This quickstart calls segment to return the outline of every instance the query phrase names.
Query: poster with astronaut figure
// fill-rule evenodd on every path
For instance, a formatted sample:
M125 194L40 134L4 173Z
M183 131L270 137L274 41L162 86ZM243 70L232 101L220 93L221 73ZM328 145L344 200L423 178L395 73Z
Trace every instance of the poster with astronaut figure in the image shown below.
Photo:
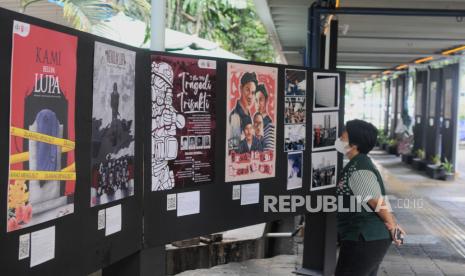
M210 60L158 55L152 55L151 76L152 130L151 136L152 178L152 191L158 191L193 186L213 181L214 174L213 165L214 160L215 114L216 61Z
M103 43L95 42L94 61L92 128L92 171L91 194L91 207L132 196L134 192L134 177L135 109L135 52Z

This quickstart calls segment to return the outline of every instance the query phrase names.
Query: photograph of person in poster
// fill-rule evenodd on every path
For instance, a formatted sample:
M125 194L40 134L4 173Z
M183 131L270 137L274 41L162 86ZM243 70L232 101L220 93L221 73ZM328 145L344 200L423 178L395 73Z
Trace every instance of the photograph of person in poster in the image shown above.
M210 60L158 55L152 55L151 74L152 130L152 191L166 190L191 186L213 181L214 175L213 163L214 159L214 142L216 123L215 113L216 61Z
M45 222L74 212L75 170L75 94L77 37L21 22L14 21L11 79L10 139L10 146L7 218L7 228L8 232Z
M226 150L226 182L267 178L275 177L275 171L276 111L277 68L235 63L228 63L227 68L227 130L226 137L227 141Z
M94 52L93 98L92 119L92 154L91 207L134 195L134 144L135 126L134 122L135 114L135 52L96 41Z
M285 69L285 96L304 96L306 93L306 71L304 70L290 69Z
M297 189L302 187L303 165L303 152L294 152L288 154L287 180L287 190Z

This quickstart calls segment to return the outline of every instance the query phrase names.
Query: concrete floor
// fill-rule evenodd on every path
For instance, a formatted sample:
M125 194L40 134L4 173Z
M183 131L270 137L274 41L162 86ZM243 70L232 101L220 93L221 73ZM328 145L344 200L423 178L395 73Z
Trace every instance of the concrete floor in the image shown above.
M461 178L453 182L435 181L422 174L417 173L401 162L399 158L380 152L373 152L372 157L377 164L384 178L391 205L399 222L408 233L404 245L399 247L392 246L380 267L378 275L386 276L415 275L465 275L465 179ZM240 263L232 263L211 268L184 272L177 275L186 276L238 275L243 276L261 275L276 276L292 275L292 271L301 264L301 247L299 246L298 254L278 256L270 259L251 260Z

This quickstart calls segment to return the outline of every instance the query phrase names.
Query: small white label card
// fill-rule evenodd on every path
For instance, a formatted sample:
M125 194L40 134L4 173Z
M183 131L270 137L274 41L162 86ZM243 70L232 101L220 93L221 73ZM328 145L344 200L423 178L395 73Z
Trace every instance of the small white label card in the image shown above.
M241 205L257 204L259 201L260 188L259 183L254 183L250 184L247 184L241 185Z
M115 206L107 208L106 210L106 214L105 218L106 222L105 232L105 236L107 236L115 233L121 231L122 221L121 208L121 204Z
M179 193L177 195L177 217L189 215L196 214L200 213L200 191L191 191L193 192L189 192Z
M167 211L177 210L177 204L176 199L177 201L177 195L175 194L168 194L167 197Z
M19 245L18 260L21 260L29 257L30 253L30 233L29 233L19 236Z
M98 221L97 222L98 230L101 230L105 228L105 209L102 209L98 211L98 219L97 217Z
M239 200L241 197L241 185L233 185L232 190L232 200Z
M48 261L54 259L55 255L55 226L47 228L31 233L31 241L30 268Z

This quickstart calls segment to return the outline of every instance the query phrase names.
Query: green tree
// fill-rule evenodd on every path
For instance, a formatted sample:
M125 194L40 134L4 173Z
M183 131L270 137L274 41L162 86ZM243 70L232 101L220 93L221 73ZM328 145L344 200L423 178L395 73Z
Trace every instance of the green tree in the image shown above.
M104 0L54 0L53 2L62 7L64 16L74 28L84 31L90 31L92 27L97 26L105 19L113 15L116 10L112 4ZM26 12L27 7L36 3L45 1L47 0L19 0L20 6L20 12Z
M246 6L242 8L238 8L234 1L230 0L168 0L167 13L167 27L176 30L186 33L197 35L202 38L216 42L223 48L252 61L274 62L276 58L275 52L265 28L258 18L252 0L246 0Z

